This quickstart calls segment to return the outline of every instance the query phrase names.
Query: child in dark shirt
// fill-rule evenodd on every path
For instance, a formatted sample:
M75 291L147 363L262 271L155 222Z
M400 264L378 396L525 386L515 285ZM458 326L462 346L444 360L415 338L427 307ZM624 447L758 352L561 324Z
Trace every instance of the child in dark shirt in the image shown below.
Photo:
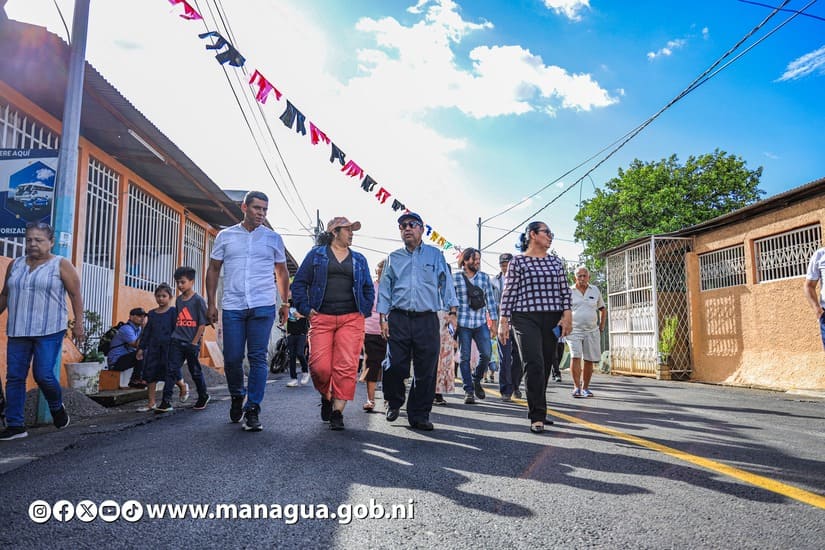
M207 306L205 300L194 291L195 268L186 266L176 269L174 276L177 289L180 293L176 302L177 317L169 349L169 359L162 402L155 412L162 413L173 410L170 402L175 381L181 379L181 366L185 359L198 393L198 398L193 410L203 410L210 400L201 366L198 360L202 336L207 323Z
M174 295L172 288L166 283L162 283L156 289L154 294L158 307L148 312L148 319L140 337L137 355L137 360L143 360L144 368L144 378L148 385L148 402L146 406L139 408L138 412L153 411L156 407L156 388L157 382L165 381L167 372L169 347L172 333L175 327L176 309L170 305ZM185 402L189 396L189 388L181 378L176 383L180 391L180 401Z

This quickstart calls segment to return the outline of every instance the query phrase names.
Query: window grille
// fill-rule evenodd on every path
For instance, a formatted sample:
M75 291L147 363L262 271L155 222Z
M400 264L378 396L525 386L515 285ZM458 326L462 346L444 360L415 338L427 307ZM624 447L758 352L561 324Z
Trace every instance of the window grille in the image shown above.
M9 104L0 102L0 148L19 149L57 149L59 145L59 136L44 126L16 110ZM12 258L21 257L25 253L24 236L0 238L0 254Z
M183 265L191 266L196 270L195 287L196 292L203 293L201 284L205 262L205 229L190 219L186 219L184 234Z
M115 281L116 237L118 202L119 175L96 159L90 158L88 168L88 179L86 201L87 209L86 214L85 239L81 283L85 309L98 312L105 326L113 320L112 311Z
M809 261L814 252L822 245L821 229L820 225L816 224L754 241L757 278L758 283L804 276L806 274Z
M746 273L745 268L744 245L735 246L699 255L700 289L704 291L746 284Z
M145 192L132 182L129 182L129 192L126 246L126 271L125 281L127 286L153 292L157 285L163 282L171 284L178 257L178 234L180 223L180 214L170 207Z

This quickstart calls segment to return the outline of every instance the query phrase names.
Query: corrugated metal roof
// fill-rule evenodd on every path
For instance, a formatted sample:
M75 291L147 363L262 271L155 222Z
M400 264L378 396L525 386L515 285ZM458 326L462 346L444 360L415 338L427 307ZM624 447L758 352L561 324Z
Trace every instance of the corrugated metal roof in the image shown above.
M87 62L85 66L84 93L81 118L81 135L187 209L216 228L236 224L243 216L239 203L228 195L183 152L95 69ZM0 9L0 50L4 59L0 66L0 79L59 120L62 119L67 77L69 46L58 36L41 27L3 18ZM163 162L128 133L130 129L165 158ZM297 263L287 250L288 268L293 275L297 268Z

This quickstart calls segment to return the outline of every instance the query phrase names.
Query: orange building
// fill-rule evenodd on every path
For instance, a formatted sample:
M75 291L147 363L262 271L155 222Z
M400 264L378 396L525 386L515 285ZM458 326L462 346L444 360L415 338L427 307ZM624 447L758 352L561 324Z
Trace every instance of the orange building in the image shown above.
M611 364L612 372L665 377L673 376L714 383L785 390L825 390L825 358L817 322L805 298L803 286L811 254L822 245L822 226L825 221L825 177L733 212L671 234L638 239L606 253L608 268L608 309L610 317ZM668 366L661 368L662 342L668 340Z
M189 264L197 269L196 291L204 295L203 278L217 230L236 223L243 217L239 206L188 157L93 68L88 62L85 67L74 235L71 260L80 274L85 309L99 313L106 326L127 318L132 307L155 308L153 289L162 281L170 284L175 267ZM0 18L0 48L4 58L0 68L0 149L57 149L60 136L69 52L68 44L43 28ZM0 236L0 268L3 272L12 259L24 254L23 237ZM5 312L0 319L0 375L5 380ZM63 359L77 360L77 353L67 339ZM291 273L297 268L294 259L287 253ZM209 329L204 339L215 341L215 332Z

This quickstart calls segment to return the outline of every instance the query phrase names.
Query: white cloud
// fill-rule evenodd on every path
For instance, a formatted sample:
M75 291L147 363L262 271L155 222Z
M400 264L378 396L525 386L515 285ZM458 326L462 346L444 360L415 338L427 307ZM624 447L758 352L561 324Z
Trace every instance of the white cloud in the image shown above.
M544 4L548 9L552 9L556 14L562 14L572 20L577 21L581 20L580 12L584 9L589 7L589 0L544 0Z
M655 52L651 51L647 53L647 58L652 61L660 57L664 57L672 55L674 50L683 48L687 43L687 39L674 39L668 41L665 47L663 47L656 51Z
M703 27L701 31L701 32L703 39L707 40L709 37L709 28L707 27Z
M772 160L778 160L780 157L774 153L766 151L767 152L763 152L763 155L768 158Z
M48 168L43 168L36 171L36 178L41 181L51 179L54 177L55 173L54 171Z
M810 75L815 72L819 72L821 74L825 74L825 45L818 49L803 55L788 64L783 74L777 81L796 80Z

